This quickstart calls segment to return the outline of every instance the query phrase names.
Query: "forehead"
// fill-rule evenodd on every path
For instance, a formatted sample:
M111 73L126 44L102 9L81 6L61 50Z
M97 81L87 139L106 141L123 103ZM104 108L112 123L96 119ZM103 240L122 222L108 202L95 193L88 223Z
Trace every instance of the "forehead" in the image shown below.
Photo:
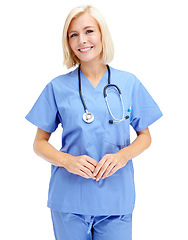
M76 30L75 31L83 29L89 26L89 27L93 27L98 28L98 24L94 17L93 17L88 13L84 13L77 17L72 20L69 26L68 32L72 31Z

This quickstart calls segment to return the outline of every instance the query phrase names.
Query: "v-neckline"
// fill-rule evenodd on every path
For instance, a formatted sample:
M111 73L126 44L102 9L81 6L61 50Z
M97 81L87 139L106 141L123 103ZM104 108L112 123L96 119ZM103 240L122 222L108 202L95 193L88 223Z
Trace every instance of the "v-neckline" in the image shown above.
M106 84L108 84L108 69L106 69L106 70L102 76L99 82L95 88L92 84L82 71L80 70L81 79L81 83L82 83L88 88L94 91L98 91L96 90L100 89L100 86L104 80L106 80Z

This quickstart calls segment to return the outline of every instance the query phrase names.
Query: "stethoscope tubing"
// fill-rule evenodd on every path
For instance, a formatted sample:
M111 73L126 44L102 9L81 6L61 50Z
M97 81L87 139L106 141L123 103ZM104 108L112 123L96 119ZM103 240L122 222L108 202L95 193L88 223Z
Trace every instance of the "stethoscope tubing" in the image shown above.
M79 92L82 103L84 107L85 112L88 112L87 108L83 99L81 88L81 83L80 70L80 66L79 64L78 71L79 85Z
M121 93L119 94L122 105L123 110L122 119L116 119L112 113L107 99L107 95L106 93L105 100L110 114L114 120L111 120L115 122L120 122L126 119L125 118L124 115L125 117L125 110L123 101ZM112 123L111 121L110 123Z
M109 120L109 123L118 123L124 120L129 118L129 116L125 116L125 110L123 101L121 91L117 85L113 84L110 83L111 74L110 69L108 65L106 65L108 70L108 83L104 88L103 92L104 96L107 106L108 109L110 114L113 119L114 120ZM116 119L112 113L110 109L110 107L107 98L107 89L110 87L114 87L119 93L119 94L121 101L122 105L123 113L122 119ZM90 123L93 122L94 118L93 114L90 111L89 113L85 103L82 95L81 84L80 67L82 65L79 65L78 70L79 89L79 94L84 108L85 112L83 115L83 119L86 123Z
M107 97L107 88L111 87L115 87L118 91L121 96L121 92L118 86L114 84L108 83L110 84L107 84L104 88L103 92L104 96L104 98Z

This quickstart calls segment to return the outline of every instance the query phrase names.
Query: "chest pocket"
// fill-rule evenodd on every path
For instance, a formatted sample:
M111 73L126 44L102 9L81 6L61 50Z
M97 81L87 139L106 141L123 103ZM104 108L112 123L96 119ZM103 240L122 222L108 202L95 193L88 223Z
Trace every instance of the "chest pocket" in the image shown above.
M125 102L125 99L123 99L124 103L125 113L124 117L123 114L123 108L120 97L118 93L112 89L111 92L110 90L107 97L109 106L111 113L109 112L108 107L106 111L105 126L105 142L118 146L120 149L128 145L129 145L130 133L130 118L131 113L128 106L128 103ZM123 119L121 118L126 117L123 121L119 122L117 122L109 123L110 120L114 120L112 116L111 115L111 114L118 120Z

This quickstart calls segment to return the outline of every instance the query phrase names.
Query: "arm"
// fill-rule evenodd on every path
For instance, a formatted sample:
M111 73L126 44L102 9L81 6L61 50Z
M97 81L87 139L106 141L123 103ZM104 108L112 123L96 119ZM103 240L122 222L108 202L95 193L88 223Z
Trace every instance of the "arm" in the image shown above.
M43 158L50 163L56 166L65 168L70 172L81 176L85 178L92 178L92 174L96 165L97 165L97 161L96 161L88 156L81 156L75 157L69 154L59 151L56 149L48 142L50 138L51 134L39 128L38 128L34 142L33 147L35 153L39 156Z
M151 142L151 138L150 133L148 128L145 129L139 132L137 132L137 138L128 146L122 149L116 153L114 154L108 154L103 157L98 164L93 174L94 178L95 176L97 181L98 180L102 177L103 179L110 176L116 172L119 169L125 166L129 160L139 155L140 154L150 146Z
M151 136L148 128L145 129L139 132L137 132L137 138L128 146L120 150L117 154L118 155L127 163L128 161L129 160L137 156L147 149L151 144Z

